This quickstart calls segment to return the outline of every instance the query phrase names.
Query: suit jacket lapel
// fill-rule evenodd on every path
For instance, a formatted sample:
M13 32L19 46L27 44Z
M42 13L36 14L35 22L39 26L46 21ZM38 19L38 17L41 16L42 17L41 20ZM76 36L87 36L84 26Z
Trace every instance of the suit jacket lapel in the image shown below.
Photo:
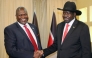
M39 49L42 49L40 42L40 38L39 40L38 35L36 31L36 27L35 29L31 24L29 24L32 30L33 31L36 38Z
M35 29L32 25L28 23L30 27L30 29L31 27L36 37L39 49L42 49L41 44L40 44L38 39L37 38L36 30ZM25 32L22 28L21 28L17 22L15 23L17 28L19 31L20 32L22 33L24 37L29 38L28 37ZM30 39L26 39L28 40Z
M70 39L67 37L71 36L72 33L75 29L77 25L78 21L76 18L75 20L69 31L66 36L63 42L63 43L68 39Z
M28 38L28 37L25 32L19 25L16 21L15 25L16 24L18 30L20 30L18 31L22 33L24 37Z
M63 22L60 26L58 34L59 39L58 40L59 42L58 43L60 48L61 45L63 32L64 27L65 23Z

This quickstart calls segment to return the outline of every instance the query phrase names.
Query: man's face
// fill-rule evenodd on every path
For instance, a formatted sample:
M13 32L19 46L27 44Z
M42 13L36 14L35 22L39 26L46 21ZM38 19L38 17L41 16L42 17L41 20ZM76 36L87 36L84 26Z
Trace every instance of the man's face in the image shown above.
M67 23L68 23L72 20L73 20L76 14L72 12L68 11L63 11L63 16L62 14L63 20Z
M24 25L28 22L28 14L23 10L19 10L16 16L18 22Z

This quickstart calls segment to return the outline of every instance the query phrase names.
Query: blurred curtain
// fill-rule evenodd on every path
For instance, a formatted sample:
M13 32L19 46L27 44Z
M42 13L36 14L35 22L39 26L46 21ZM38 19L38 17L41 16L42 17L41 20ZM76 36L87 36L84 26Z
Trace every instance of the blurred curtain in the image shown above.
M59 8L63 8L64 3L67 1L72 1L76 2L76 0L33 0L33 11L36 12L36 17L37 15L39 29L41 38L41 40L43 48L46 48L48 41L49 34L50 30L51 23L53 11L55 12L56 16L57 24L61 22L62 20L63 22L62 15L62 11L56 9Z

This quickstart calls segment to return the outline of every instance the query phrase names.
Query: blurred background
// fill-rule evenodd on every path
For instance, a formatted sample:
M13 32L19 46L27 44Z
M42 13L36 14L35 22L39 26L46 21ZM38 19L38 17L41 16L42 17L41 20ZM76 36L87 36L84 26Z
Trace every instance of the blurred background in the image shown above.
M76 18L80 19L79 20L84 22L89 26L91 38L91 43L92 41L92 10L91 12L92 8L92 0L0 0L0 58L8 58L8 54L7 56L4 45L4 28L9 25L16 21L15 13L17 8L17 7L22 6L26 8L28 12L29 18L29 22L32 23L33 19L33 15L35 11L36 17L37 15L38 24L40 35L42 46L44 48L48 47L47 46L49 36L51 23L52 19L53 12L55 13L56 19L57 24L63 21L62 16L62 11L56 9L59 8L63 8L64 3L67 1L73 1L76 3L77 7L77 9L78 9L82 11L82 15ZM54 53L49 56L46 58L56 58L56 53Z

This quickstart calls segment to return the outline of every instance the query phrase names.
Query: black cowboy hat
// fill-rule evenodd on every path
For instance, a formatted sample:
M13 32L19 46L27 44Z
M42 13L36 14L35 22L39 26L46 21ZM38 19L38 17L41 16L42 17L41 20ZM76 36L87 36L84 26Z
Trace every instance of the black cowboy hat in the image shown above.
M63 9L57 8L59 10L67 11L71 11L76 13L76 15L81 15L83 13L79 10L76 10L76 6L74 2L67 1L64 6Z

